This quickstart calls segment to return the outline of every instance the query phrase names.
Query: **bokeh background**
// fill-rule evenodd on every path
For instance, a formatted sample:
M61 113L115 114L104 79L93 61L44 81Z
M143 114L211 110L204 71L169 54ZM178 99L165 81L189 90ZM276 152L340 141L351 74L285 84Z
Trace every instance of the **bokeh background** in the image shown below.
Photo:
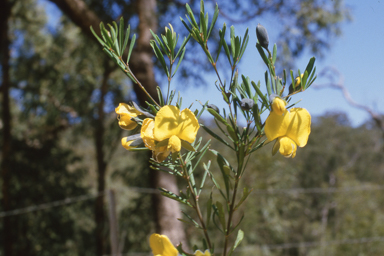
M127 134L118 127L114 110L118 103L133 100L143 105L145 100L138 90L106 55L88 30L91 25L97 30L100 21L107 23L124 18L138 38L130 67L148 89L152 90L158 85L165 89L167 83L149 47L149 28L161 34L169 22L183 38L187 32L178 17L185 17L185 1L156 0L0 0L1 109L0 136L1 159L0 256L77 255L109 255L117 244L119 255L150 255L148 236L154 232L168 233L173 242L183 241L188 246L201 245L201 236L196 230L176 220L182 209L176 203L170 212L167 207L174 202L160 198L156 188L162 185L177 193L183 184L168 176L149 169L147 153L131 153L121 147L120 138ZM271 44L278 45L278 70L304 70L310 57L315 56L318 78L310 89L294 97L301 107L307 108L313 117L312 130L307 147L298 150L296 158L287 160L281 156L271 156L271 147L266 147L251 158L243 185L255 189L236 218L244 216L242 228L246 236L235 255L383 255L384 249L384 124L384 104L381 98L384 49L384 7L382 1L332 1L312 0L280 1L233 0L218 1L220 12L210 47L214 50L217 46L218 31L224 21L228 28L233 24L241 37L249 27L250 38L247 50L238 68L240 73L264 84L265 67L254 46L256 42L255 28L259 22L267 28ZM214 103L221 108L226 108L214 84L216 77L199 47L191 41L187 46L187 54L171 86L182 93L184 108L195 102L193 108L201 108L197 101ZM218 63L219 71L228 79L231 71L222 54ZM216 129L209 114L204 114L200 121ZM196 14L199 10L199 0L187 1ZM212 17L215 2L206 0L206 9ZM212 149L221 149L220 145L213 141ZM201 131L198 135L208 140L209 136ZM227 158L232 161L231 153L223 151Z

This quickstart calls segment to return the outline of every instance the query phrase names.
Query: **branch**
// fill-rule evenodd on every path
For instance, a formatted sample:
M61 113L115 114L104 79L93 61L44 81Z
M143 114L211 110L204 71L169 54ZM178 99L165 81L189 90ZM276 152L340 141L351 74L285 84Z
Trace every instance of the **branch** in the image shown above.
M384 133L384 121L381 114L374 111L367 106L359 103L353 100L349 92L346 88L344 84L344 78L336 68L332 67L327 67L322 70L319 75L327 78L331 81L326 84L313 85L314 88L317 89L331 88L340 90L348 104L354 107L362 110L368 113L375 122L378 128ZM335 82L335 81L337 76L339 81Z

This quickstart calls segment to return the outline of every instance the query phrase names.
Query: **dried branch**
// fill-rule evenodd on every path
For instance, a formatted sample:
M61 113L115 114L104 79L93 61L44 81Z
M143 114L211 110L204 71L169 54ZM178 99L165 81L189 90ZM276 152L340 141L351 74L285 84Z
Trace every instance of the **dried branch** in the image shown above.
M330 82L326 84L319 84L313 85L313 88L318 89L331 88L340 90L348 104L354 107L362 110L368 113L375 122L378 128L384 133L384 123L383 116L379 113L376 112L367 106L359 103L352 99L352 98L344 83L344 78L340 72L336 68L332 67L325 67L319 74L319 78L320 76L328 78Z

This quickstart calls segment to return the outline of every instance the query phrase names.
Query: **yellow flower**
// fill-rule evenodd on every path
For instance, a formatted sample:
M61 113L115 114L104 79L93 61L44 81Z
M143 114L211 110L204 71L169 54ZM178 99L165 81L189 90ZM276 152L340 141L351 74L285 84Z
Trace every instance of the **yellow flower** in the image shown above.
M272 109L276 114L281 115L286 111L286 102L282 99L278 97L275 97L272 102Z
M209 250L208 249L203 253L202 251L198 250L195 251L194 255L197 256L211 256L211 254Z
M155 118L155 122L153 134L155 140L160 142L164 140L169 139L167 149L172 152L176 152L180 151L181 147L181 139L191 143L195 140L199 127L200 127L196 118L192 111L188 109L181 111L175 106L166 105L159 110Z
M266 121L264 130L268 140L272 141L276 139L276 142L273 148L273 154L275 154L278 150L283 156L288 157L295 157L297 148L297 146L304 147L307 143L309 134L311 130L310 126L311 122L311 117L309 113L306 109L300 108L292 108L290 111L286 110L283 115L279 115L273 111L271 112Z
M121 140L122 146L126 149L128 150L134 148L136 147L134 146L131 147L130 144L135 140L131 140L127 141L127 137L123 137Z
M155 161L160 162L164 161L168 156L170 152L167 148L167 146L159 146L161 147L156 146L156 143L154 137L154 132L155 122L154 120L150 118L145 118L142 124L141 133L141 138L142 138L145 145L148 149L152 150L152 156Z
M119 126L124 129L129 130L134 130L132 129L136 128L137 124L135 121L131 120L132 117L136 117L142 113L138 111L133 107L128 105L124 103L120 103L118 107L114 111L118 114Z
M176 256L178 255L178 251L172 244L167 236L154 233L154 234L151 235L149 240L151 249L152 249L153 255L158 256Z

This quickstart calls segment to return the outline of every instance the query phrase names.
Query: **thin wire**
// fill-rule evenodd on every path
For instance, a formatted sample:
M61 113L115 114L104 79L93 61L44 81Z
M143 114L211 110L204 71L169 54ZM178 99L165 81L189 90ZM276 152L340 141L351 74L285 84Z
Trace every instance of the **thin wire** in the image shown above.
M236 252L243 251L254 251L257 249L262 248L275 250L278 249L303 248L317 247L324 246L336 245L353 244L359 244L377 242L384 242L384 237L361 237L363 238L351 239L347 239L331 241L321 242L310 242L294 243L272 244L267 244L253 245L236 248ZM126 256L131 255L129 256L139 255L137 256L146 255L150 255L150 252L128 252L130 253L117 254L120 256ZM102 256L113 256L109 254L106 254Z
M49 209L49 208L61 206L78 202L85 201L101 196L105 195L106 191L103 191L93 195L83 195L75 197L65 198L64 200L60 200L42 204L30 206L25 208L21 208L9 211L1 212L0 213L0 218L11 216L13 216L31 212Z
M281 189L257 189L253 191L254 193L259 194L283 194L290 193L288 194L300 193L304 194L315 193L341 193L359 191L384 190L384 186L357 186L359 187L355 187L327 188L303 188Z
M273 244L263 244L254 246L250 246L242 247L238 248L237 251L253 251L257 248L278 249L287 249L294 248L307 247L305 248L312 247L316 247L333 245L352 244L372 243L373 242L384 242L384 237L361 237L363 238L349 239L337 240L333 241L319 242L311 242L295 243Z

